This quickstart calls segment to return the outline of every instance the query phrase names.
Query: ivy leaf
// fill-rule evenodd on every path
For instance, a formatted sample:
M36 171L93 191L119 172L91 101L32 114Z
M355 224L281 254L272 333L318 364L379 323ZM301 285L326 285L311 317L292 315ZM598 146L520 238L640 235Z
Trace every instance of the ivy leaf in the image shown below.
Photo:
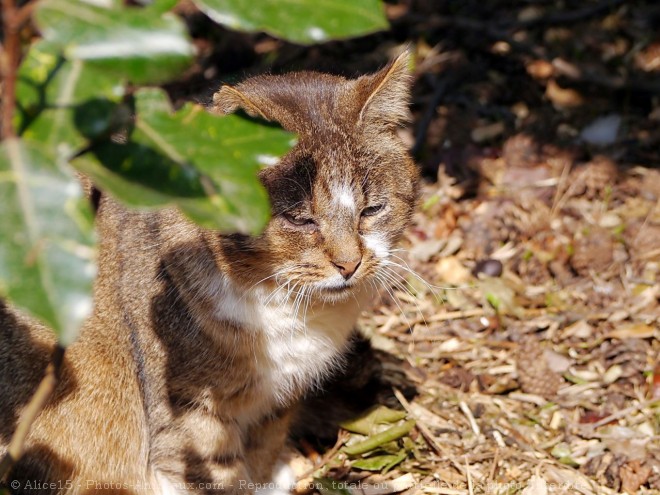
M135 93L136 116L134 126L125 144L109 143L94 147L93 156L85 155L73 162L78 169L92 177L96 184L105 189L129 205L154 207L175 204L192 219L204 227L226 231L258 233L269 219L269 205L267 195L257 178L257 173L263 164L275 162L292 144L292 135L277 128L264 126L237 116L219 116L211 114L198 105L186 104L178 112L173 112L165 92L159 89L141 89Z
M389 28L383 9L381 0L260 0L257 9L252 2L229 0L194 0L197 5L213 20L230 28L247 31L264 31L277 37L301 44L313 44L335 39L348 38L367 34Z
M392 427L382 432L370 436L364 440L354 444L346 446L341 450L351 456L360 455L374 450L390 442L406 436L412 429L415 425L415 420L409 420Z
M167 12L174 8L178 2L178 0L137 0L152 12L160 14Z
M41 41L32 45L18 71L17 91L18 111L16 121L16 128L23 139L43 144L53 152L58 158L67 159L78 150L87 144L88 140L110 132L111 128L120 126L118 119L120 112L119 102L124 92L124 88L115 78L99 73L80 60L69 61L59 54L57 48L51 42Z
M6 297L53 328L64 346L74 340L82 323L92 309L91 286L96 270L93 244L92 215L79 183L66 165L59 165L43 146L14 139L6 139L0 146L0 195L3 199L3 213L0 217L0 284L0 296Z
M314 486L321 495L353 495L353 493L348 487L348 483L344 482L337 481L326 477L320 477L318 478L314 478Z
M388 454L386 455L379 455L357 460L352 463L352 467L364 470L381 472L385 473L400 463L407 458L407 452L403 451L393 455Z
M44 0L38 4L35 19L45 39L57 45L66 59L85 61L92 67L111 75L116 79L125 78L136 84L163 82L181 75L191 62L195 52L182 21L175 15L168 13L161 14L157 9L126 8L115 2L87 2L80 0Z
M384 424L393 424L406 417L406 412L391 409L384 406L380 405L367 411L359 417L341 423L340 426L348 431L365 435L369 435L375 432L376 426Z

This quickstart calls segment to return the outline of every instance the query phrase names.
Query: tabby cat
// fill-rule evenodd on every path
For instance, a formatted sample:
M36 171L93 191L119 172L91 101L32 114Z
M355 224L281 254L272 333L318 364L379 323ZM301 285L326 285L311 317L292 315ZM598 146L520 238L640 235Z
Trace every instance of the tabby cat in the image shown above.
M270 196L273 216L261 236L224 235L195 226L174 208L155 212L128 210L106 195L101 195L96 218L100 240L99 273L95 288L95 308L78 341L67 350L58 388L30 432L27 451L6 482L13 493L134 494L250 493L273 487L286 493L291 485L290 471L278 462L296 401L342 363L341 356L359 312L369 304L378 274L410 219L416 199L417 170L395 130L408 116L408 56L404 54L376 73L352 79L311 72L253 77L234 87L224 87L214 96L214 109L225 114L241 109L252 116L275 122L298 135L297 145L277 163L259 174ZM0 303L0 454L4 453L24 407L40 379L54 345L52 333Z

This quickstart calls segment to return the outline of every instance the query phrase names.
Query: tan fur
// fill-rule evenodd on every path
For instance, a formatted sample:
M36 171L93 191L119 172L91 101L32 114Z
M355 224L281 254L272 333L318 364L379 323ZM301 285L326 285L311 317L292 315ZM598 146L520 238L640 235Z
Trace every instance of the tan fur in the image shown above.
M217 111L228 113L240 108L298 133L299 142L278 164L262 171L261 179L270 194L273 216L262 236L223 235L198 228L173 208L157 212L128 211L104 194L98 206L97 225L101 242L94 311L77 342L67 350L60 385L30 434L27 453L10 476L24 488L27 482L55 482L56 489L17 489L15 493L250 493L250 483L267 483L286 438L290 412L297 400L323 377L341 365L341 355L359 312L368 304L381 267L409 221L416 196L417 171L393 129L407 117L408 74L405 54L377 73L354 80L310 72L252 78L233 88L222 88L214 99ZM0 455L4 451L21 412L44 369L54 340L48 331L1 304L0 325Z

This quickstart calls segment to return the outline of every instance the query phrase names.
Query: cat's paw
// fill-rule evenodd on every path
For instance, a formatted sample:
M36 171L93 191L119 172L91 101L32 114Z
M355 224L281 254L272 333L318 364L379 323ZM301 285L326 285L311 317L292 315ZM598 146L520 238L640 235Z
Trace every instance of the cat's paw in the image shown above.
M282 462L278 462L273 471L272 480L260 487L255 491L255 495L290 495L296 484L297 478L294 472L290 466Z

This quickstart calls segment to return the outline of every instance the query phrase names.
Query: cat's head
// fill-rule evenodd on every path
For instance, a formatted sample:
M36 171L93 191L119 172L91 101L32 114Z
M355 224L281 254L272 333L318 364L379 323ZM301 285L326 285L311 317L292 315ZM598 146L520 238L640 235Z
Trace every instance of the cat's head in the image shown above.
M272 207L272 217L263 234L255 239L235 236L224 237L224 249L231 249L233 258L243 260L234 265L234 270L251 274L251 279L271 276L270 283L287 284L326 301L337 301L349 297L354 289L374 279L410 220L417 197L418 171L395 130L408 118L409 80L407 54L403 54L377 73L350 80L340 77L311 72L300 72L277 76L260 76L249 79L235 87L224 87L213 97L216 108L225 114L241 109L251 115L274 121L298 135L298 143L278 163L262 171L260 177L269 194Z

